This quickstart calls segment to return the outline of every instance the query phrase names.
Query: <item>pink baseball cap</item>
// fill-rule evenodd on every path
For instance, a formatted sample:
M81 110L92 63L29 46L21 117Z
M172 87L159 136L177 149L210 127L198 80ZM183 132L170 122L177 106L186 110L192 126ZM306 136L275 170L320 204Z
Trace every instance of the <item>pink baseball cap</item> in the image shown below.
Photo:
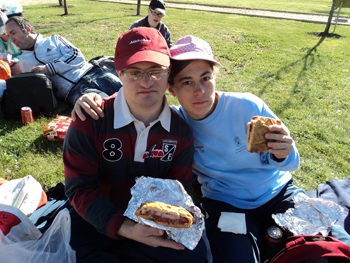
M114 61L116 70L118 71L126 68L133 64L141 62L149 62L154 63L161 66L169 67L170 63L170 53L165 39L157 29L149 27L136 27L122 34L119 38L116 47Z
M219 62L215 60L212 50L209 44L205 41L199 38L194 36L189 35L179 39L171 49L170 48L171 59L178 60L195 60L195 59L211 61L216 65L221 66Z

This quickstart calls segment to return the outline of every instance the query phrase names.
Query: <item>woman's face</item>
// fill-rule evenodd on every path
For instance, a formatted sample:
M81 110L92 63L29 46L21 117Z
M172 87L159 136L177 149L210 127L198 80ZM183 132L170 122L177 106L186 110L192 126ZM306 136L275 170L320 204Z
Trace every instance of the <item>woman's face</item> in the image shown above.
M174 96L176 96L187 114L193 119L198 120L208 117L214 110L216 106L215 99L215 76L211 66L206 60L194 60L174 77L174 85L172 86L168 85L169 92Z

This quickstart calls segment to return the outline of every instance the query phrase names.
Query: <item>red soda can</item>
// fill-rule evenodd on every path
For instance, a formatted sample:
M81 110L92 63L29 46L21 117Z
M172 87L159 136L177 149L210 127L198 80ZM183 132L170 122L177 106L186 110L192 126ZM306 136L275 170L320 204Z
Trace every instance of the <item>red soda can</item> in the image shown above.
M268 228L266 232L266 239L268 246L274 248L276 247L282 242L283 238L283 233L281 229L279 227L275 226L272 226Z
M26 124L24 125L31 123L29 122L33 122L33 118L32 111L30 107L22 107L21 110L21 115L23 124Z

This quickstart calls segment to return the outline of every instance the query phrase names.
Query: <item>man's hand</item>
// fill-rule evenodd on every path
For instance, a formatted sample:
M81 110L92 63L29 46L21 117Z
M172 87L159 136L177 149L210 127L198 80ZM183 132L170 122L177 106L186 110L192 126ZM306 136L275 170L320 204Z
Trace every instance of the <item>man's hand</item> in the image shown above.
M77 100L71 113L72 119L74 122L78 116L84 122L86 118L82 110L83 110L89 115L96 120L100 118L99 117L103 118L104 114L101 108L102 102L102 98L99 94L93 93L88 93L83 95Z
M34 67L33 67L30 72L35 73L42 73L46 75L50 75L50 73L46 65L39 65Z
M119 235L139 242L148 245L152 247L166 247L178 250L183 250L185 247L181 244L175 242L164 237L164 230L154 228L137 223L127 218L126 218L117 233Z
M10 67L11 71L11 75L14 76L21 74L22 72L20 68L20 67L19 63L15 63Z
M269 151L272 155L273 153L277 159L283 159L289 156L293 148L294 142L294 141L290 136L289 132L285 126L279 125L270 125L269 130L275 132L279 132L278 134L272 133L266 133L265 138L269 139L276 140L276 142L268 142L268 146L270 147Z

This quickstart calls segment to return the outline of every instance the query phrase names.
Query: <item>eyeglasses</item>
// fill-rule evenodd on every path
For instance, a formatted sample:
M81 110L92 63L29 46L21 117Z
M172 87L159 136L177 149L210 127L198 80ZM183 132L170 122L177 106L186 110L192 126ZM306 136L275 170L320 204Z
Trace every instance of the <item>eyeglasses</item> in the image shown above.
M155 69L147 72L143 72L136 70L130 70L126 71L122 70L121 72L124 76L125 75L126 80L130 82L133 81L141 80L146 73L150 80L160 80L163 76L168 74L169 70L168 68L158 68L160 69Z
M164 14L162 13L151 10L150 11L152 15L160 17L160 18L164 16Z

